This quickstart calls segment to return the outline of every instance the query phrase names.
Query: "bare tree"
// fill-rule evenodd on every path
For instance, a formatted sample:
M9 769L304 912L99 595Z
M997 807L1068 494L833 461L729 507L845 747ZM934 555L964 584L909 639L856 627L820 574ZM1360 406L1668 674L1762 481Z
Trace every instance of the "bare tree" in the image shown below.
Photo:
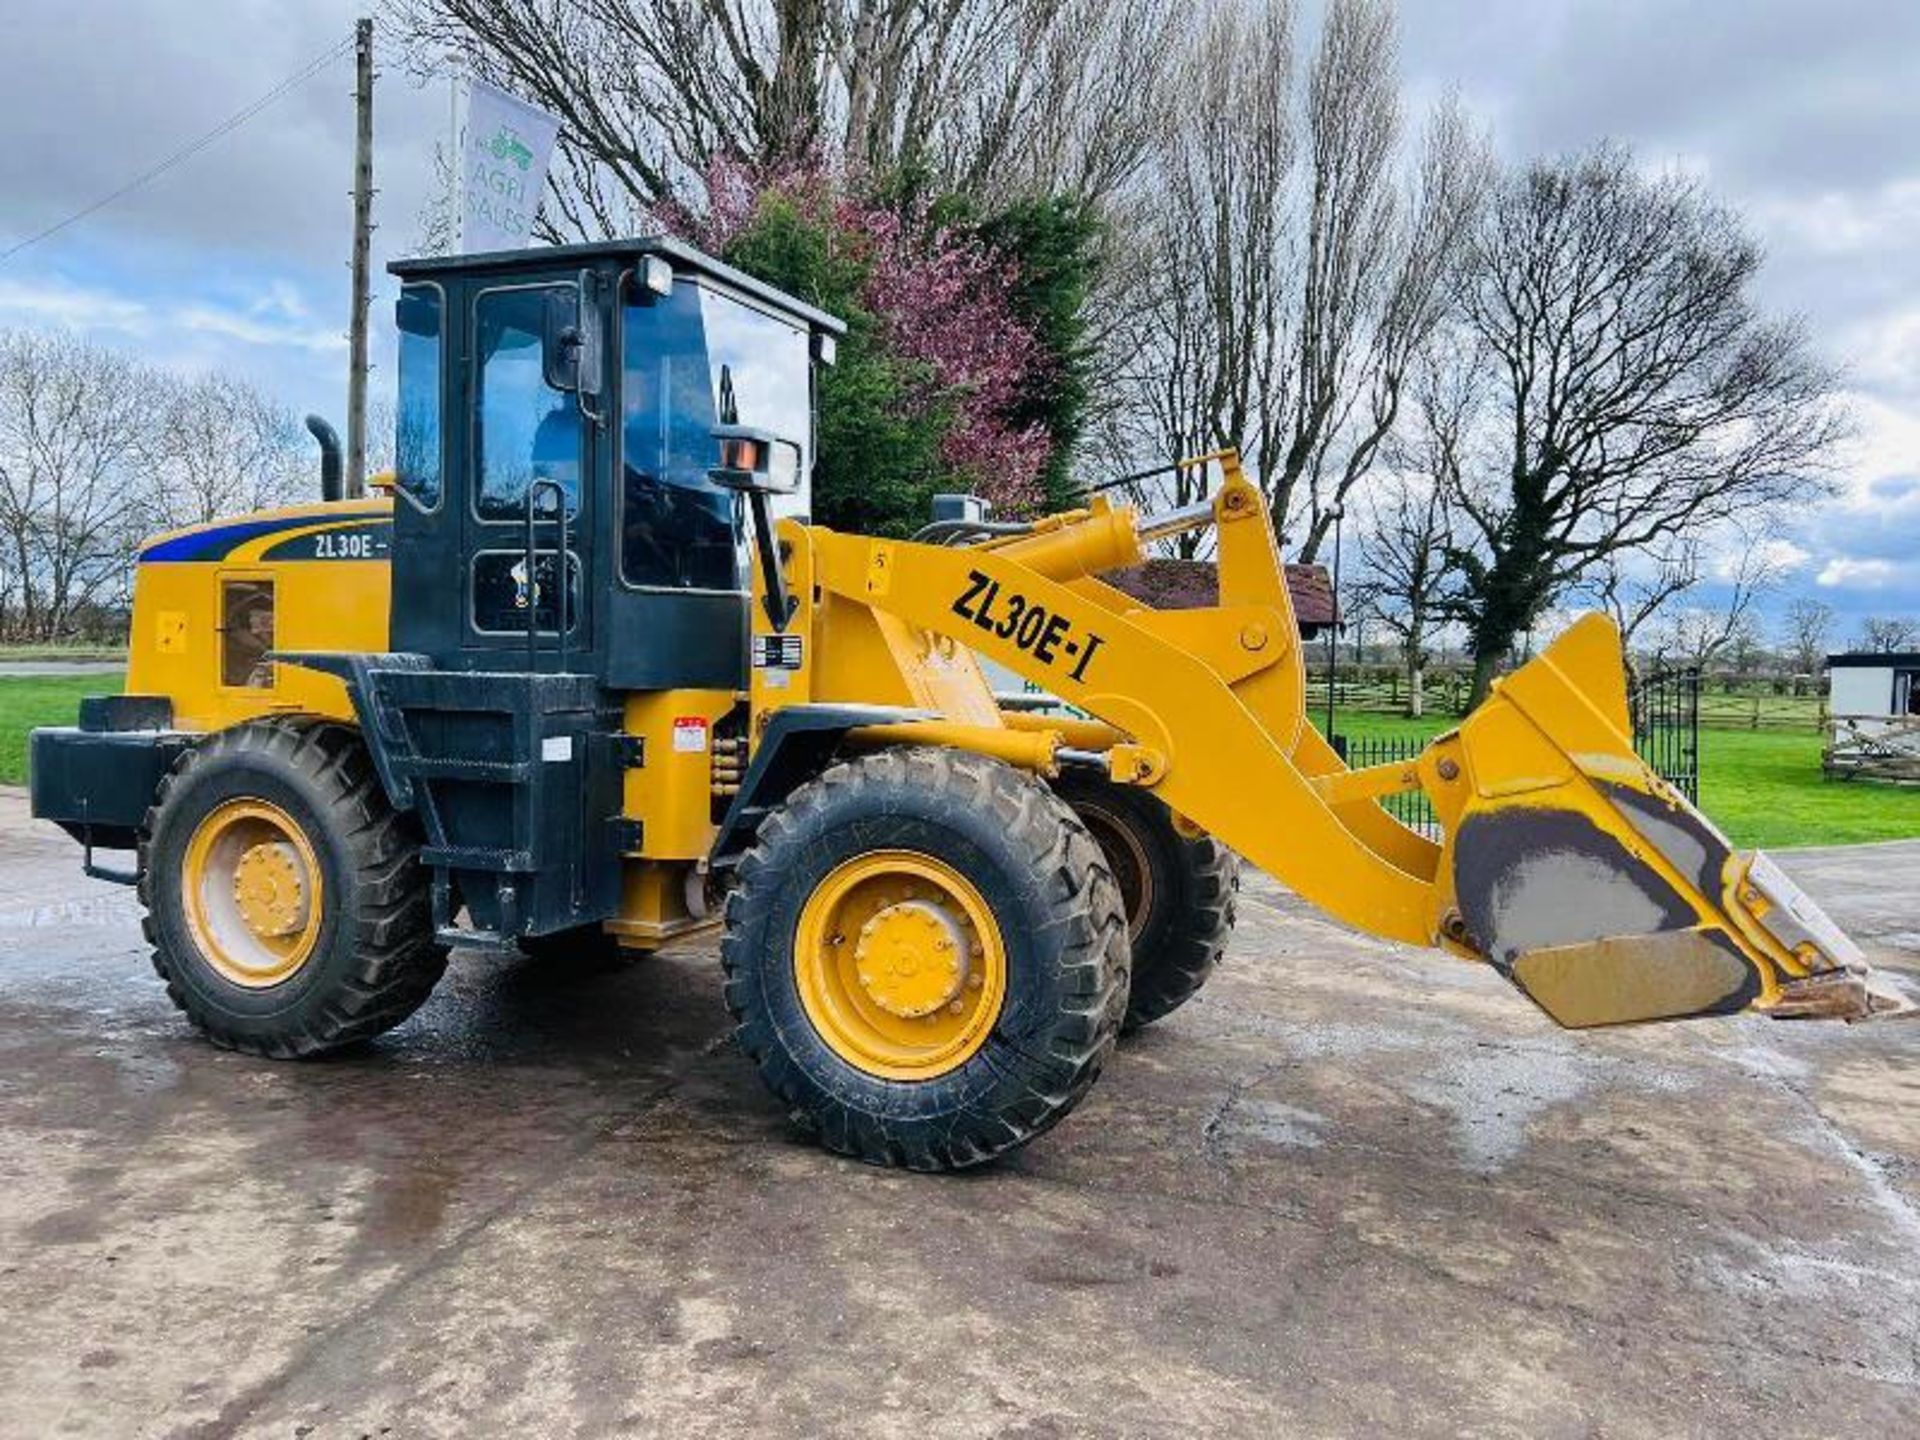
M1414 424L1392 444L1392 469L1369 493L1370 522L1363 555L1362 573L1373 589L1377 616L1397 640L1408 684L1407 715L1416 718L1424 714L1425 673L1434 632L1447 620L1448 555L1456 546L1455 524L1449 501L1458 488L1465 426L1473 412L1478 376L1455 355L1435 355L1423 366L1414 389Z
M1137 169L1162 108L1168 32L1183 11L1175 0L389 0L387 8L422 74L456 51L472 73L541 104L564 120L544 226L556 239L631 233L664 201L685 201L712 162L724 157L771 168L817 156L868 173L907 169L984 196L1066 189L1096 199L1120 187Z
M60 638L77 612L118 600L138 509L139 448L148 422L145 376L123 357L62 334L0 333L0 544L6 547L14 633L35 642Z
M1651 545L1636 553L1614 552L1597 561L1574 590L1579 597L1608 613L1620 631L1631 682L1636 680L1644 636L1654 623L1667 614L1676 600L1694 591L1701 580L1699 545L1688 543Z
M1698 534L1721 523L1822 493L1822 471L1846 425L1832 400L1833 376L1812 358L1799 325L1762 318L1748 293L1762 256L1733 215L1680 174L1646 177L1622 148L1606 146L1568 160L1537 163L1505 182L1476 232L1461 298L1467 324L1495 367L1500 389L1484 433L1491 460L1456 496L1470 536L1456 556L1463 581L1456 602L1471 629L1476 700L1522 634L1556 598L1610 556Z
M1304 513L1300 559L1314 559L1352 491L1371 474L1399 419L1408 378L1430 348L1449 309L1453 276L1492 175L1491 151L1451 98L1434 110L1415 152L1413 172L1399 197L1377 197L1356 233L1338 236L1346 279L1302 289L1299 397L1280 481L1282 514ZM1341 185L1337 167L1328 167L1336 195L1358 193L1359 187ZM1379 6L1388 39L1375 53L1390 56L1390 12Z
M1621 632L1630 682L1637 683L1643 657L1657 669L1675 666L1703 668L1737 652L1747 662L1759 645L1756 606L1761 598L1778 584L1785 572L1770 521L1734 525L1718 542L1719 557L1710 574L1724 588L1709 602L1699 594L1709 575L1707 545L1695 534L1667 537L1633 551L1613 551L1600 558L1571 588L1573 595L1608 612Z
M1259 0L1227 0L1206 10L1181 60L1175 89L1190 101L1172 116L1152 164L1158 202L1135 250L1156 255L1155 283L1141 295L1147 320L1119 337L1116 389L1159 428L1158 437L1137 435L1131 458L1235 445L1260 479L1276 529L1298 526L1301 558L1313 559L1354 488L1372 471L1396 423L1409 373L1434 336L1449 303L1450 279L1489 171L1484 144L1451 101L1437 109L1410 157L1402 134L1393 7L1385 0L1333 0L1305 74L1296 75L1291 6Z
M170 378L155 382L150 402L154 418L142 443L149 470L143 519L152 529L174 528L285 503L307 488L306 440L294 415L244 379L216 374L187 379Z
M1451 520L1444 489L1395 474L1371 490L1370 528L1365 542L1364 571L1373 598L1375 615L1397 641L1407 682L1407 715L1417 718L1424 714L1424 684L1431 634L1442 621L1445 576L1444 553L1451 540Z
M1720 578L1727 587L1717 604L1665 605L1654 612L1657 618L1649 648L1657 668L1679 665L1705 669L1727 655L1749 656L1759 645L1755 607L1760 598L1777 584L1783 572L1772 548L1748 537L1732 551ZM1682 541L1680 568L1695 577L1688 589L1701 577L1700 547L1696 542Z
M1920 644L1920 624L1908 616L1867 617L1862 621L1854 643L1857 650L1869 653L1898 653L1913 649Z
M1280 446L1286 361L1281 295L1289 266L1281 197L1290 193L1295 147L1291 10L1287 4L1229 0L1207 11L1179 54L1173 88L1188 99L1170 118L1155 157L1156 201L1140 214L1134 247L1147 277L1120 299L1132 321L1109 335L1119 380L1115 453L1135 461L1149 456L1169 463L1226 445L1235 445L1255 464ZM1187 504L1204 492L1205 476L1182 468L1165 488L1174 504Z
M1782 636L1786 653L1797 675L1817 676L1822 669L1836 624L1836 617L1832 607L1812 597L1801 596L1789 605L1782 623Z

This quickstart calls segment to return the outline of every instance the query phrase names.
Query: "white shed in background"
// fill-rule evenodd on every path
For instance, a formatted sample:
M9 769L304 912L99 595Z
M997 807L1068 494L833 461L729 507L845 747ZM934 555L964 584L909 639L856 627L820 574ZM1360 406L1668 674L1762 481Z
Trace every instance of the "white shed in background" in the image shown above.
M1847 653L1828 656L1830 680L1829 710L1837 726L1848 718L1882 718L1920 716L1920 652L1899 653Z
M1852 653L1829 656L1831 730L1823 755L1823 769L1828 778L1868 777L1906 783L1920 782L1920 652L1880 654Z

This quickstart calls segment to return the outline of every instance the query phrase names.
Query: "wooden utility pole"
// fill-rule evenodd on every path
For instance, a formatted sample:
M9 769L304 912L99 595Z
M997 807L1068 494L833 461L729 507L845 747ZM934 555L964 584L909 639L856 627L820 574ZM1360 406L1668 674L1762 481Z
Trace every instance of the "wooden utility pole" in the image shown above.
M363 495L366 475L366 405L368 370L368 332L373 185L372 147L373 101L373 20L361 17L356 23L356 56L354 198L351 270L350 364L347 415L346 491L349 496Z

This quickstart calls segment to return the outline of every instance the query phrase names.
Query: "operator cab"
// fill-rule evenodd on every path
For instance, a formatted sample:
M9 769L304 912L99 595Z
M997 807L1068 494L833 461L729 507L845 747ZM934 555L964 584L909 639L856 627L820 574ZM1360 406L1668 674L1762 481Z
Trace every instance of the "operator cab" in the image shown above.
M814 447L814 360L830 361L842 323L670 238L645 239L397 262L399 348L391 648L429 657L437 668L472 671L569 670L616 690L744 686L752 567L742 495L713 481L723 431L773 436L793 470L773 516L807 514Z

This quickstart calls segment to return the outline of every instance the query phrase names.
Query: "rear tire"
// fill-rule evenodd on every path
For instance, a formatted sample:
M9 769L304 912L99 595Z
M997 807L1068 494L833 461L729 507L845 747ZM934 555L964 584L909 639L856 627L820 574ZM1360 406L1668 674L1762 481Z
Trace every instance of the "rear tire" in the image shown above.
M1086 827L1044 785L997 761L944 748L900 748L845 761L799 789L762 823L727 904L722 960L739 1043L796 1120L830 1149L876 1164L937 1171L977 1164L1028 1142L1067 1115L1091 1086L1113 1047L1125 1005L1129 958L1119 891Z
M1132 978L1124 1029L1131 1032L1176 1010L1201 989L1223 956L1234 926L1239 861L1232 851L1209 836L1190 838L1181 834L1167 805L1143 790L1091 776L1068 773L1055 782L1055 791L1072 807L1099 844L1120 885L1127 913L1132 955Z
M247 723L218 734L183 755L161 787L143 825L139 888L154 965L173 1001L208 1038L225 1047L271 1058L306 1058L366 1040L400 1023L424 1002L446 966L446 950L435 942L426 874L418 863L419 840L410 818L391 809L356 730L334 722L274 720Z

